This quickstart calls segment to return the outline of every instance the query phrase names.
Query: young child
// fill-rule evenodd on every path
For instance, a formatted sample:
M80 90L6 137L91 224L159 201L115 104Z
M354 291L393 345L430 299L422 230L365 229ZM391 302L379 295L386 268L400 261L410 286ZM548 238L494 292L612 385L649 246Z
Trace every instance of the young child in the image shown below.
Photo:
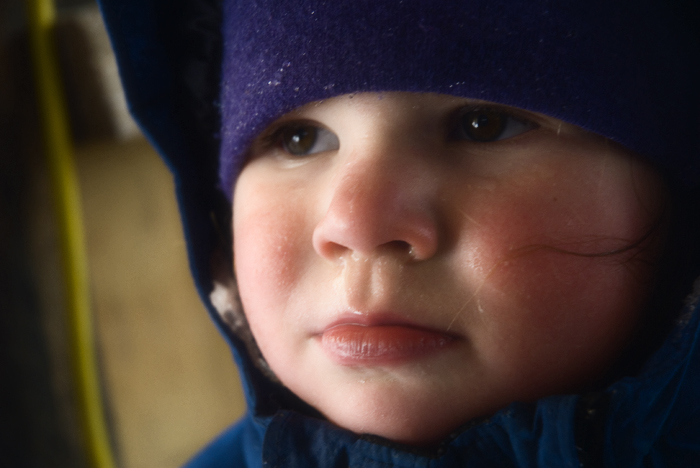
M698 209L700 103L695 39L672 12L650 2L428 1L273 1L233 0L168 2L102 1L132 111L174 172L194 277L217 325L230 341L244 381L249 412L187 466L333 466L692 466L700 461L700 425L697 292L692 296L694 278L700 273Z

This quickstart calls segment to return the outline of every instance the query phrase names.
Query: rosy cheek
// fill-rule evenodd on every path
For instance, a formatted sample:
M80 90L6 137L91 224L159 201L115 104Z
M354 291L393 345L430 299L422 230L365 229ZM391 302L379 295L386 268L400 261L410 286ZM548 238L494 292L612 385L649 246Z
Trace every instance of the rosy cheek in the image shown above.
M300 222L297 214L285 201L274 197L275 192L267 187L248 183L245 171L237 186L234 201L234 263L240 291L246 310L270 310L271 305L279 306L290 295L300 271L300 265L298 252L300 239L296 233Z
M657 215L641 202L638 193L628 187L610 184L596 176L587 180L574 171L580 177L567 180L546 181L545 190L534 190L515 181L500 188L498 195L471 193L464 203L468 213L461 225L458 261L471 267L464 270L464 283L471 285L474 315L480 320L470 320L475 347L483 351L482 358L511 378L522 378L524 387L538 380L531 377L541 369L543 381L548 379L547 374L562 376L560 388L576 384L595 374L623 346L631 331L644 298L651 271L643 262L629 262L633 251L597 256L628 246L642 237ZM569 362L565 367L552 371L560 362Z
M568 164L548 164L549 171L543 174L534 169L516 171L511 177L500 181L497 187L463 195L464 204L462 212L472 225L463 222L459 229L464 232L477 231L470 236L483 240L483 247L506 260L539 250L570 252L589 256L619 250L639 240L657 220L660 211L658 190L650 189L647 194L639 188L646 183L644 170L625 159L593 165L588 159L570 156L557 158ZM633 167L637 174L633 175Z

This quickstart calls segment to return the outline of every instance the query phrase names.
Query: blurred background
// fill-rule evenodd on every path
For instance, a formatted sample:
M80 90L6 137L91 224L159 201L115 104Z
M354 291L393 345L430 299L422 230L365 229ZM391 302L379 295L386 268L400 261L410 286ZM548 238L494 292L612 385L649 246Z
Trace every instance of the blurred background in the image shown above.
M66 95L84 218L94 330L107 423L119 468L178 467L245 411L238 377L228 348L210 321L192 285L170 174L127 114L108 40L93 0L57 0L57 25L52 34L60 67L62 88ZM28 38L25 0L0 0L0 467L90 467L77 408L79 402L72 373L56 211L44 151Z

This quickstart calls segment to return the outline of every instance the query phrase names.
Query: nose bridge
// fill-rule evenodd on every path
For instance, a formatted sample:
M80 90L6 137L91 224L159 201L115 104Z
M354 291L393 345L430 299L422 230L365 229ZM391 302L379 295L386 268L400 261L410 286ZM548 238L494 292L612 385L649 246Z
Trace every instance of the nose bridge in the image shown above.
M368 138L355 146L339 166L330 182L326 209L314 232L314 247L323 257L336 258L349 251L368 256L383 246L391 245L407 252L415 259L427 258L433 255L437 247L437 229L431 194L432 190L428 175L422 171L420 158L401 145L385 139L377 142Z

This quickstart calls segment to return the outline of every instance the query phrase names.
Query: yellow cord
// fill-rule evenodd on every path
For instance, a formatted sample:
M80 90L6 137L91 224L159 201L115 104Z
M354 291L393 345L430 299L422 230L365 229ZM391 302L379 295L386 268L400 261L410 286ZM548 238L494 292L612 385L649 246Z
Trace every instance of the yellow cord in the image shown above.
M52 0L27 0L27 8L30 30L35 79L42 122L46 154L48 158L59 222L60 238L66 283L68 319L71 336L71 348L80 412L88 449L88 459L94 468L114 468L115 464L104 418L102 398L95 354L84 237L78 182L73 159L66 108L61 89L56 57L54 52L52 37L55 20L55 8Z

